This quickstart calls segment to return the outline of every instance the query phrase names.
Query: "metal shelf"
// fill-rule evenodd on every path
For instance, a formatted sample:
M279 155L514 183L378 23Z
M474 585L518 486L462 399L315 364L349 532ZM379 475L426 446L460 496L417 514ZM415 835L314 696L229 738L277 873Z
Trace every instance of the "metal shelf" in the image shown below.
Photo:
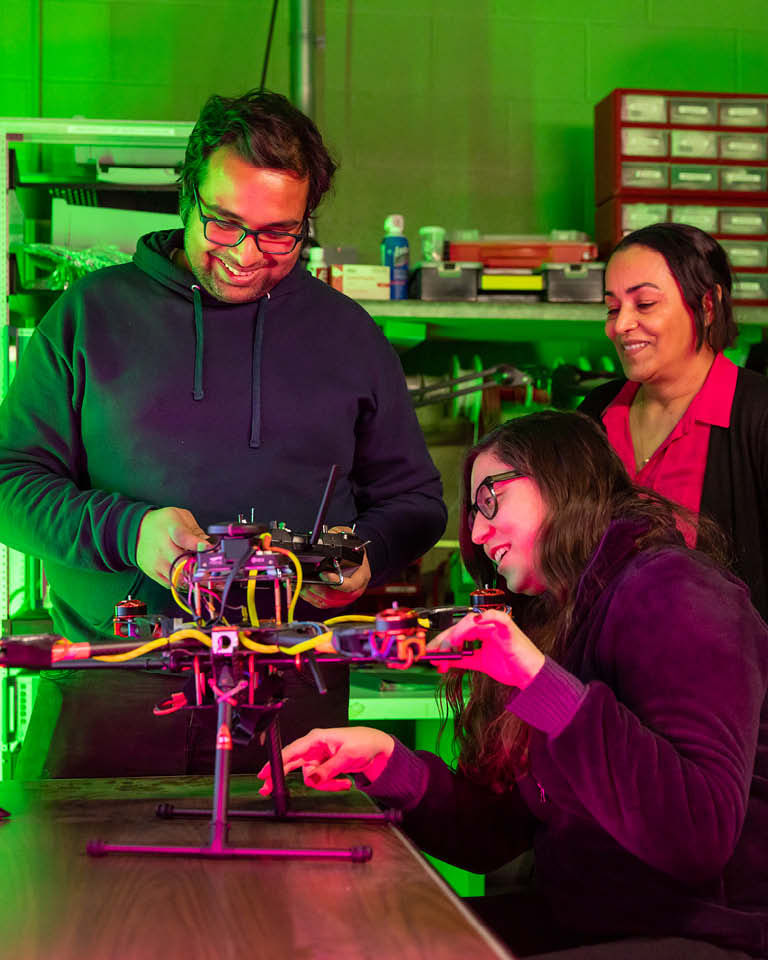
M109 206L120 206L121 196L129 209L138 205L150 209L169 204L167 197L176 191L176 185L160 184L117 183L92 176L87 169L81 174L75 169L60 172L25 170L21 175L15 163L14 150L29 147L93 147L184 148L194 124L187 122L151 122L108 120L22 118L0 118L0 302L3 312L0 318L0 399L6 394L11 374L11 356L17 342L19 329L33 327L57 295L58 291L13 289L11 282L11 265L8 247L9 235L8 189L15 186L29 195L37 191L47 194L56 191L86 191L109 196ZM22 557L13 556L6 546L0 545L0 621L8 618L12 573L21 577L31 601L38 601L36 578L21 570ZM44 224L45 214L33 215L29 219ZM136 199L143 195L143 203Z
M604 336L605 305L596 303L536 303L472 301L429 301L411 300L385 301L367 300L359 302L382 328L389 339L402 345L413 345L426 340L482 340L493 342L551 339L555 340L594 339ZM768 327L768 306L735 306L735 315L740 326ZM752 340L759 331L754 331L746 338Z

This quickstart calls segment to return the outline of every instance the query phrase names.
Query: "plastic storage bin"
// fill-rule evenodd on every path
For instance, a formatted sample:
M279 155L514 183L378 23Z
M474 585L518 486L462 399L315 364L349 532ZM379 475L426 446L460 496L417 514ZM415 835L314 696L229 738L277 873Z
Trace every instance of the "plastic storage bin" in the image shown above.
M414 299L431 300L477 300L479 277L483 265L478 262L444 262L430 261L418 263L414 269L410 279L409 296Z
M670 156L675 157L708 158L716 158L718 154L718 145L717 136L714 132L691 129L687 130L672 130L670 134Z
M768 126L768 104L764 101L721 100L719 104L719 125L724 126L763 127Z
M723 239L721 243L727 254L732 267L736 269L753 268L751 269L768 268L768 242L754 241L735 241Z
M668 185L668 167L664 164L632 163L622 163L621 186L632 189L666 189Z
M538 235L519 235L503 237L486 236L470 242L449 242L449 259L453 262L481 262L485 267L536 268L545 262L571 262L590 261L596 259L597 251L595 244L587 241L566 241Z
M672 205L670 212L671 222L686 224L696 227L708 233L716 233L718 226L718 208L710 206L682 206Z
M763 172L768 171L768 95L738 95L687 91L635 90L617 89L595 105L595 199L599 206L615 196L630 201L653 197L657 201L680 202L681 198L669 195L676 193L710 194L713 200L722 194L757 193L768 188L760 185L761 173L752 176L723 173L725 168L753 166Z
M694 98L669 98L669 123L679 125L691 125L712 126L717 124L717 102L713 100Z
M626 127L621 130L621 146L622 152L625 156L662 157L666 156L668 149L668 135L666 131L649 128L642 128Z
M760 161L766 159L766 137L760 134L744 133L728 133L719 135L719 155L726 159Z
M548 302L602 302L604 298L604 280L605 264L597 262L581 264L543 264L542 269L545 278L546 298Z
M626 93L621 99L621 120L627 122L654 123L667 123L667 105L665 96Z
M718 168L713 166L675 164L670 166L670 189L675 190L705 190L710 191L718 189L719 183Z
M767 173L766 168L752 166L746 167L730 167L720 167L720 188L725 191L765 191L767 186Z
M719 210L718 219L718 228L720 233L731 235L738 235L755 236L768 234L768 208L726 208Z
M768 301L768 274L764 273L749 274L745 273L735 273L733 277L732 298L735 302L757 302Z

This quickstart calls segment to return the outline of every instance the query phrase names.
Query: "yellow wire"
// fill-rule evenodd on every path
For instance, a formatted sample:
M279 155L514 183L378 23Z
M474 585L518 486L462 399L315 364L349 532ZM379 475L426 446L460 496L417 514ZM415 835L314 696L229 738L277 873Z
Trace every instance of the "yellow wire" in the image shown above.
M258 572L255 568L249 571L249 577L246 596L248 613L250 625L255 627L259 627L259 619L255 603L256 577Z
M267 654L278 653L278 647L274 645L261 644L251 640L242 632L238 632L238 636L240 640L246 648L255 652Z
M92 657L96 660L107 662L121 662L130 660L148 653L157 648L168 644L168 639L164 638L160 638L148 642L133 650L111 655L104 655Z
M327 619L323 622L327 627L338 623L349 622L357 622L364 623L375 622L376 618L375 616L363 615L356 615L351 614L347 615L342 615Z
M291 560L296 572L296 583L292 599L287 612L287 622L292 622L295 609L303 583L303 574L300 562L296 556L287 549L271 546L271 542L267 549L287 556Z
M176 643L184 639L195 639L207 646L211 646L211 639L202 631L190 628L186 628L177 631L165 638L154 639L132 650L117 654L97 656L92 659L105 662L125 662L142 656L157 648Z
M193 628L183 628L170 635L167 639L172 642L174 642L185 639L196 639L208 647L212 646L210 637L200 630Z
M170 585L170 589L175 602L182 609L194 617L195 615L194 611L185 604L180 597L177 590L177 582L183 572L185 564L184 562L178 564L174 571Z
M305 652L311 649L315 649L329 641L332 636L332 631L328 631L304 641L302 641L290 647L280 647L280 652L289 655L293 655ZM331 645L324 652L334 652Z

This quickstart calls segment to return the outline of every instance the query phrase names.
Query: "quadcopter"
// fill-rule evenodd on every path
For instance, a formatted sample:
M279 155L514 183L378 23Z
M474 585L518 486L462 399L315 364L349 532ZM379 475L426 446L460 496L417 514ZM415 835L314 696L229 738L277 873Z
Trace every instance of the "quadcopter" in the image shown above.
M269 850L231 847L227 842L230 818L253 817L293 820L349 818L397 821L399 816L391 811L352 815L292 811L281 760L279 713L286 700L280 677L287 667L308 673L320 693L326 693L321 667L326 663L374 664L405 671L420 662L460 661L474 649L473 643L457 651L431 651L427 640L470 611L507 608L502 590L488 587L472 593L469 606L410 609L393 606L372 616L342 615L319 622L292 619L302 584L329 570L342 579L344 570L361 563L365 543L353 533L329 531L322 523L335 478L333 468L312 533L294 533L281 522L262 524L238 520L209 526L209 547L177 556L169 572L172 595L183 616L150 615L142 600L130 596L115 604L114 637L97 644L71 642L55 634L7 636L0 639L0 666L31 669L161 669L189 675L185 690L153 708L158 717L184 709L216 711L216 744L212 811L174 809L169 803L158 806L158 816L211 816L209 843L206 847L130 846L90 841L86 851L94 857L114 853L159 854L216 858L313 856L362 862L371 858L370 847L323 851ZM229 788L233 732L245 730L251 737L260 732L265 737L273 784L273 811L229 810ZM254 596L258 588L271 590L274 615L267 620L259 617ZM239 607L229 602L234 584L245 590L245 603Z

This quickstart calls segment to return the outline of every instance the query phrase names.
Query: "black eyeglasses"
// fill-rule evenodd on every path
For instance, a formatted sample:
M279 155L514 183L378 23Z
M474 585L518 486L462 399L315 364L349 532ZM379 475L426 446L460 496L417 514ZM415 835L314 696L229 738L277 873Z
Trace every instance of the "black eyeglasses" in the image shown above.
M514 470L507 471L485 477L478 486L476 490L474 501L469 510L469 526L472 530L478 513L482 514L486 519L490 520L494 518L498 509L498 500L494 484L500 481L524 477L524 474Z
M204 215L199 195L196 189L194 191L200 219L203 225L204 236L210 242L221 246L236 247L248 236L253 237L260 252L279 256L289 254L295 249L296 245L305 239L304 225L300 234L268 229L252 230L234 222L222 220Z

